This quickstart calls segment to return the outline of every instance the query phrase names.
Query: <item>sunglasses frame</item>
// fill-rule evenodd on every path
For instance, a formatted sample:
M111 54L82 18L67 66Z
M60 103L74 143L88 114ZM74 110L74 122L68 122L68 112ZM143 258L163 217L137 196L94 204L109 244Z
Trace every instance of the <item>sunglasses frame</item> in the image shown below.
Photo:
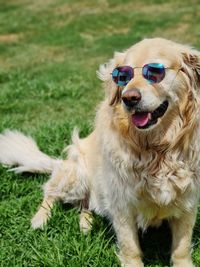
M163 66L165 65L164 64L154 62L156 63L148 63L143 66L144 67L139 67L123 66L119 66L114 69L111 74L112 76L113 81L120 87L123 87L127 85L134 77L134 69L142 69L142 75L148 82L152 84L156 83L160 83L165 77L165 70L168 69L172 69L168 67ZM158 78L158 81L153 80L154 75L153 77L152 75L151 79L146 78L144 72L145 68L149 68L147 67L156 68L162 70L163 70L162 78L161 76L159 80ZM118 76L114 76L113 72L117 71L119 72L118 68L128 68L129 73L130 75L130 79L126 81L121 81L121 85L120 82L115 80L119 77ZM160 65L160 67L155 67L152 65ZM147 70L148 72L148 69Z

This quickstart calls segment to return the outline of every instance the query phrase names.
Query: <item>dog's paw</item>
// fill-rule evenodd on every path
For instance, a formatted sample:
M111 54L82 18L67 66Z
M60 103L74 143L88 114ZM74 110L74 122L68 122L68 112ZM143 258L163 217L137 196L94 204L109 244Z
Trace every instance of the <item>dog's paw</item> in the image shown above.
M144 267L144 264L141 262L137 262L133 261L133 262L125 264L120 265L123 267Z
M127 258L127 259L118 255L119 258L121 262L121 266L124 267L144 267L144 265L140 257L132 258L133 259Z
M173 264L173 267L195 267L195 265L191 262L193 261L188 260L184 261L186 260L181 260Z
M45 224L46 224L47 221L50 216L50 215L45 209L41 208L40 208L36 214L34 216L31 221L32 228L35 229L43 229Z
M194 267L196 266L192 263L191 262L187 263L183 263L185 262L178 264L174 264L173 267Z
M80 221L79 226L80 224L80 230L85 234L86 234L91 230L92 226L93 217L91 212L87 210L82 210L80 216Z

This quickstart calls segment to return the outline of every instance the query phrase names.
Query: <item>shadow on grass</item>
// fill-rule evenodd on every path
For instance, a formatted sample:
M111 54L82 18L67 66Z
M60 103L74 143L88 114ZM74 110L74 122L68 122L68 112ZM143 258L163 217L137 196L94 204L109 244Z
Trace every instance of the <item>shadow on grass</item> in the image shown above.
M149 227L145 233L143 233L140 229L139 234L139 238L144 257L144 261L145 265L152 264L162 264L162 266L169 266L170 260L170 255L172 240L171 232L168 224L165 220L162 225L158 228L155 228Z

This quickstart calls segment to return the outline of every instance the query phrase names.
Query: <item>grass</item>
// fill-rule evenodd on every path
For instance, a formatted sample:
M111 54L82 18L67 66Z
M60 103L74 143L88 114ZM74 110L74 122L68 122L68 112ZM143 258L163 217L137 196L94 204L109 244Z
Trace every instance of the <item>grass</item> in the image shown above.
M97 0L48 0L44 1L36 0L0 0L0 127L0 132L6 128L15 128L33 136L43 151L54 156L59 156L65 145L69 143L72 130L75 126L79 127L81 136L86 136L91 130L97 104L103 97L103 91L95 73L99 65L112 57L114 51L119 51L146 37L159 36L190 44L200 50L199 16L200 8L198 0L170 0L166 1L156 0ZM73 267L120 266L115 253L117 249L115 241L115 236L109 223L96 215L92 232L87 237L79 232L78 219L78 210L65 205L57 204L53 210L53 216L49 223L43 231L33 231L30 227L30 220L42 198L41 185L49 178L45 175L18 175L8 172L0 166L1 181L0 186L1 195L0 214L0 240L1 244L0 261L0 267L42 266L51 267L68 266ZM169 266L170 237L168 228L165 224L161 229L157 230L150 229L145 235L140 235L146 266L151 267L160 267ZM197 218L193 239L194 246L192 255L196 266L200 266L200 213Z

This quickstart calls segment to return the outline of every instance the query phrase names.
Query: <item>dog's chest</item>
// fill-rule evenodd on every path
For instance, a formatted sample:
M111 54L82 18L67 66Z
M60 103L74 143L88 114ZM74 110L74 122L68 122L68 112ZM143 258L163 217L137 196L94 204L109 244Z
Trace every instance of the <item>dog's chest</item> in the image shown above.
M192 178L193 174L190 170L186 163L176 160L172 158L165 158L160 161L154 160L145 161L135 164L135 162L131 164L129 162L121 161L120 165L116 166L116 170L118 170L118 175L121 177L119 185L118 191L123 191L126 196L126 201L130 202L132 201L137 208L145 213L148 213L150 217L155 217L157 216L161 218L167 217L167 213L168 215L173 207L184 205L183 209L188 208L184 206L187 201L183 199L186 198L187 200L187 192L191 190L192 184ZM153 210L156 214L151 214Z
M138 224L144 226L148 224L155 224L159 221L174 216L178 216L183 212L193 209L196 196L194 178L193 167L191 167L188 160L184 160L175 154L171 153L167 155L161 156L155 153L145 157L136 159L130 153L126 153L122 150L119 152L112 150L112 154L104 158L104 166L108 166L104 170L105 184L108 200L112 205L112 209L125 210L130 206L137 210L138 218Z
M163 219L168 218L174 216L178 216L184 211L191 209L193 204L191 203L194 201L188 201L188 192L190 192L192 187L192 173L187 166L179 162L171 162L164 161L158 165L156 170L154 167L154 173L151 172L151 165L145 166L138 169L133 167L133 172L129 174L129 179L133 179L133 187L126 190L132 190L131 194L135 196L133 205L137 208L138 213L137 218L138 225L143 228L147 227L149 225L156 225L160 223Z
M139 168L133 166L133 179L135 179L135 192L139 199L146 199L160 206L167 206L179 200L179 199L184 193L184 192L188 190L191 185L192 178L192 173L186 164L182 162L177 161L173 161L173 159L169 159L165 158L157 162L148 162Z

